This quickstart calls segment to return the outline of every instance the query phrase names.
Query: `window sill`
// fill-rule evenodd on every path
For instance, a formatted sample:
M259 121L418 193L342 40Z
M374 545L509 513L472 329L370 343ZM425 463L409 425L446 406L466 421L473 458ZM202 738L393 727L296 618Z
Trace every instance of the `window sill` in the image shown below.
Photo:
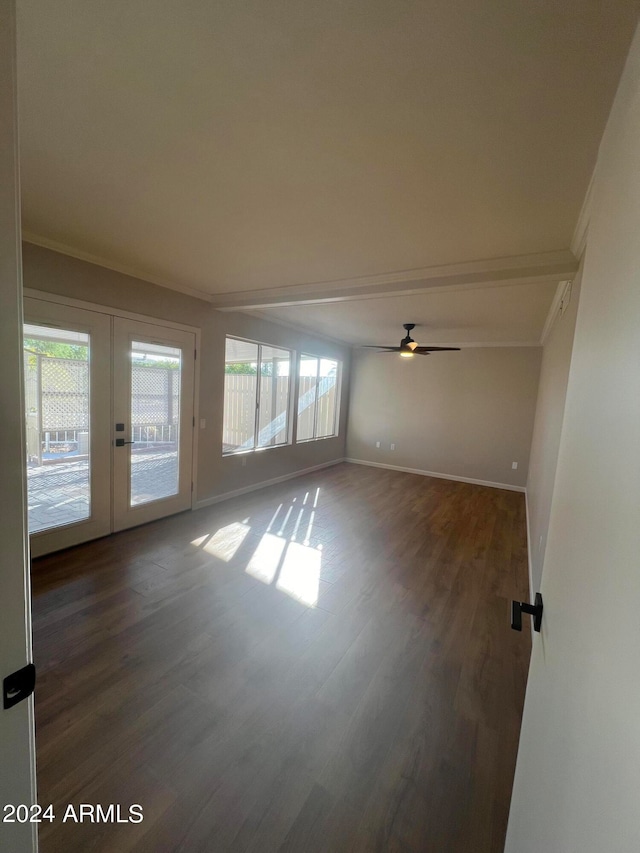
M253 448L242 450L227 451L222 453L222 458L245 456L256 453L260 453L266 451L279 449L292 446L292 442L282 443L282 444Z
M338 437L338 433L331 435L299 440L296 441L296 444L301 444L322 441L329 439L334 439Z

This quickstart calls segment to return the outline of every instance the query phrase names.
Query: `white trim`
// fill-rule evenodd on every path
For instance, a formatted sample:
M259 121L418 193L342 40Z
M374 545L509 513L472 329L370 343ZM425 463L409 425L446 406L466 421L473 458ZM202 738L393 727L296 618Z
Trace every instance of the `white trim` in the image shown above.
M398 471L436 478L479 485L512 491L526 493L525 487L453 475L419 469L374 462L347 457L343 461L349 463Z
M172 321L153 316L131 312L114 307L68 297L57 294L30 288L24 288L23 296L42 301L74 307L146 323L196 333L201 332L200 328L186 324Z
M22 231L22 238L24 242L56 252L90 264L96 265L145 282L150 283L188 295L198 299L210 302L213 294L208 293L178 282L161 278L150 273L137 268L109 260L74 248L68 245L40 236L28 231Z
M544 345L552 329L555 322L560 314L560 307L563 294L567 285L567 280L559 281L544 324L539 345Z
M578 263L570 250L492 259L398 271L338 280L295 284L279 287L214 294L210 299L215 309L222 311L250 310L291 305L335 302L411 294L440 289L463 289L553 281L572 275L577 269Z
M577 267L577 262L573 262L554 274L538 275L529 277L517 276L512 278L470 281L463 283L452 283L435 284L427 282L418 282L400 289L380 288L369 292L357 290L327 297L320 294L307 298L294 298L283 300L272 299L261 303L235 303L221 304L215 296L212 300L212 307L219 312L241 312L245 314L263 312L266 320L270 309L276 309L309 305L339 303L355 301L390 299L402 296L459 292L536 284L547 284L574 274Z
M530 596L529 601L534 601L535 592L533 584L532 567L533 566L532 559L530 525L530 516L528 500L528 492L525 488L526 527L527 537L528 567L529 586Z
M191 509L194 508L197 492L199 463L198 465L200 422L200 374L201 352L201 329L195 329L194 379L193 400L193 433L192 438L191 493Z
M200 509L264 488L320 470L347 461L342 457L304 469L300 469L282 476L263 481L235 490L197 501L195 505L194 509Z
M528 498L528 492L525 488L525 500L526 522L527 547L528 563L529 596L529 602L534 602L535 596L532 573L532 560L531 545L530 524L530 520ZM533 619L530 620L532 642L533 642L534 634Z
M593 188L595 180L595 168L590 179L589 183L578 218L571 242L571 249L576 259L580 259L586 247L589 223L593 206Z
M12 1L0 4L0 70L2 77L0 108L2 115L0 170L2 185L0 196L2 271L0 286L0 307L1 313L0 356L8 374L3 384L2 403L5 409L0 426L0 442L6 455L3 465L3 483L5 494L0 531L2 542L3 569L1 582L3 623L0 654L3 675L33 660L31 605L31 590L28 543L27 490L25 454L23 358L21 354L22 312L22 274L20 190L20 161L18 123L16 4ZM4 715L0 730L0 751L6 760L3 766L0 798L9 803L9 791L28 806L38 803L34 714L34 700L33 696ZM5 827L0 832L7 845L16 851L35 853L38 848L37 827L34 821L29 827Z

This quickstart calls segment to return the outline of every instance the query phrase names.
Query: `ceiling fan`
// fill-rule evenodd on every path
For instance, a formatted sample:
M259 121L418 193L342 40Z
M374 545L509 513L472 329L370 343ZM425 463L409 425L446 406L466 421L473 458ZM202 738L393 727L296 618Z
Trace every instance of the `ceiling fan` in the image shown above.
M402 325L406 331L406 335L401 341L398 347L367 345L363 348L374 348L381 351L398 352L402 358L412 358L415 354L424 355L428 355L432 352L437 351L459 351L461 348L453 347L423 346L418 346L409 333L416 327L414 323L406 323Z

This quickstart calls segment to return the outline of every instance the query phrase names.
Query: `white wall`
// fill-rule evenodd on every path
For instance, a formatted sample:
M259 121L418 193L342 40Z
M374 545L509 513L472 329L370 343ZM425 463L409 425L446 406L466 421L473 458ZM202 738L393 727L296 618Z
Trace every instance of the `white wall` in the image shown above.
M569 302L561 313L558 303L553 325L544 344L527 485L528 524L532 595L540 589L543 562L545 552L562 425L564 417L566 394L580 291L581 269L574 279Z
M355 352L352 369L347 451L349 458L472 479L523 487L526 483L541 356L540 347L489 347L466 349L404 359L396 354ZM380 439L381 449L374 446ZM519 468L512 470L514 460Z
M633 853L640 850L640 237L640 31L635 38L598 157L582 283L542 583L545 610L542 632L534 641L506 847L509 853Z

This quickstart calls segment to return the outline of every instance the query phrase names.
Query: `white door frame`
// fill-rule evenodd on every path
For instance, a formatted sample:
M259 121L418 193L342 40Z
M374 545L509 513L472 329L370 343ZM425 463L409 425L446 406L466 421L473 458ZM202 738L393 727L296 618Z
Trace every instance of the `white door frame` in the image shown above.
M0 361L3 371L0 393L0 447L2 451L2 477L0 481L0 541L2 549L2 569L0 573L0 684L4 678L32 661L30 580L28 568L28 550L24 423L22 333L22 274L21 263L16 71L15 0L0 0ZM20 853L32 853L37 850L37 824L1 822L5 804L23 803L28 806L37 803L36 788L33 696L5 710L0 699L0 849Z

